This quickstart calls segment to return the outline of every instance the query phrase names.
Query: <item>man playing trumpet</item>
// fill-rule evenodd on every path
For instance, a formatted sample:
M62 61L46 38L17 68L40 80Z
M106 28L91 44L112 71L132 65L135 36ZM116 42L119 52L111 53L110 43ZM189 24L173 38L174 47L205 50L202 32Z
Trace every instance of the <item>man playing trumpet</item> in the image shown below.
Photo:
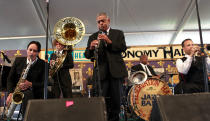
M185 57L182 58L177 60L176 62L176 66L179 73L180 82L175 89L175 93L191 93L204 92L204 82L203 73L204 75L203 68L202 64L203 65L201 56L196 56L201 54L200 51L200 47L194 45L193 41L190 39L186 39L182 42L182 46L184 53L185 51ZM208 70L210 70L210 61L209 57L205 57L206 65Z

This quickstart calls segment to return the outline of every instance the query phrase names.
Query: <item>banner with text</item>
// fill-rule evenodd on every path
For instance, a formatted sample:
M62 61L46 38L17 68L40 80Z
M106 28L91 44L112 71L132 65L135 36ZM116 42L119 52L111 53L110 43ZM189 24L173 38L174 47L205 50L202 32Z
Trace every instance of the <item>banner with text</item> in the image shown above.
M159 45L157 46L142 46L128 47L128 48L125 53L122 53L122 57L123 57L125 61L137 61L141 55L147 55L150 60L156 60L171 59L175 59L180 58L185 55L181 46L182 45L177 45L169 46L165 45L161 46ZM90 62L90 60L85 58L84 54L85 50L85 48L74 48L73 54L72 52L74 58L74 62ZM43 50L40 55L43 60L45 56L45 51ZM48 51L49 56L52 52L53 51ZM209 55L209 51L208 50L207 54L208 52L208 56Z

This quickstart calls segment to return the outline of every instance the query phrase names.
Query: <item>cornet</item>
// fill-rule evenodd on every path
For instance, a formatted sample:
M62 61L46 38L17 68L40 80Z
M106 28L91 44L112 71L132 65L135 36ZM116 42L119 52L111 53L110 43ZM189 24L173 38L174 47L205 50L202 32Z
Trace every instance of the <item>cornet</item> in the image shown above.
M201 51L201 47L199 46L193 46L193 48L195 51L194 50L195 56L207 56L206 52L205 51L207 51L205 47L204 49L204 52Z

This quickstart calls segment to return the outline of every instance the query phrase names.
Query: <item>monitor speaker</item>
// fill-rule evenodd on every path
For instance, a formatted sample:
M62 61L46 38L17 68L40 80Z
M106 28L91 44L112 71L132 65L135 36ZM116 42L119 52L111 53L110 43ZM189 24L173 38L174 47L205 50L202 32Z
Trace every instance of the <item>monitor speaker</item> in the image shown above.
M28 103L25 115L24 121L72 121L107 121L105 105L105 101L103 97L96 97L92 98L82 98L62 99L57 99L37 100L30 100Z
M197 93L195 94L189 94L171 95L169 96L165 95L157 97L157 101L154 103L151 115L151 121L205 121L210 120L210 93Z

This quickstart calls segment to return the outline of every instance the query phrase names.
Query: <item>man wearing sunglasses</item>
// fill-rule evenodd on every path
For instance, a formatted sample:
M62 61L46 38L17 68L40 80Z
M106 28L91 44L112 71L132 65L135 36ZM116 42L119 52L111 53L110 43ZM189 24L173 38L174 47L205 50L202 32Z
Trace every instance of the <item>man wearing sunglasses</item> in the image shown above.
M93 75L97 75L97 79L96 77L95 80L99 80L96 84L101 85L101 89L98 91L102 94L98 96L103 96L105 97L107 106L108 116L108 120L111 121L119 121L120 103L120 91L122 84L122 82L127 75L127 72L125 64L123 59L122 58L121 53L126 51L127 48L124 36L124 34L121 30L113 29L110 26L110 19L107 15L106 13L99 13L96 18L96 20L99 31L98 31L94 33L90 36L88 41L87 46L85 53L85 57L89 59L95 58L96 62L98 63L95 67L96 69L98 64L98 73L97 74L95 70ZM97 55L93 54L97 51ZM96 55L99 58L97 59L96 60Z

